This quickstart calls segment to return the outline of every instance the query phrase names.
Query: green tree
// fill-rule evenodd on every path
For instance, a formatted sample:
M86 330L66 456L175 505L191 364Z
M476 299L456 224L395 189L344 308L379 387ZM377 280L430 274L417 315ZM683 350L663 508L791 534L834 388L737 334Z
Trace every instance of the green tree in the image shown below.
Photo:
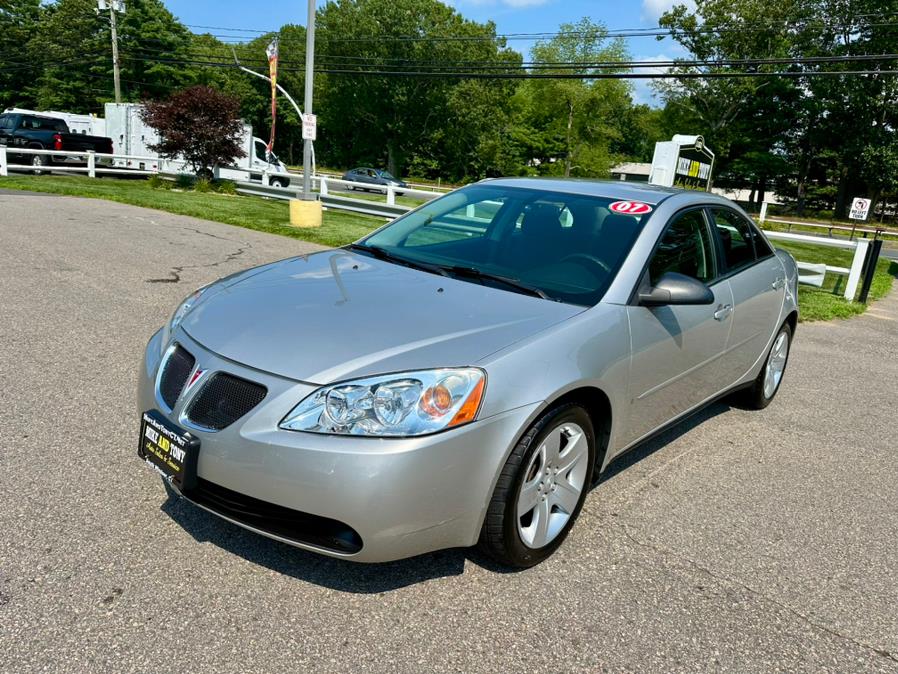
M559 172L566 177L607 175L614 160L611 150L612 143L621 139L620 114L631 105L629 86L621 79L530 79L524 84L525 94L529 100L525 113L529 124L542 138L542 149L538 156L549 173ZM622 38L611 40L605 27L586 18L575 24L562 24L558 35L551 40L537 42L530 54L537 74L565 74L570 72L557 66L566 63L613 63L627 61L629 57ZM620 68L604 69L584 67L585 73L597 75L610 72L624 72L626 68L622 62Z
M453 133L445 120L459 118L457 104L453 113L451 103L452 93L459 84L458 79L441 77L396 77L362 74L332 74L321 78L318 109L321 117L320 155L337 164L385 163L391 172L400 176L408 160L418 157L419 162L442 161L448 157L438 147L449 149L455 144L439 132ZM336 0L319 10L318 23L319 64L325 69L352 70L375 67L379 70L393 71L419 67L423 64L457 69L459 62L470 61L514 65L520 63L520 57L514 52L504 49L492 23L480 24L464 19L458 12L437 0ZM477 120L461 134L470 154L478 144L473 139L484 120ZM489 95L491 84L481 87L468 87L479 96ZM472 40L444 40L448 36L476 38Z
M42 62L35 63L29 57L27 45L36 30L40 15L40 0L5 0L0 6L0 105L24 107L30 106L33 102L28 90L36 72L42 67Z
M28 58L42 66L32 88L32 97L35 105L42 108L52 108L76 112L101 112L103 103L113 99L113 70L108 12L97 14L95 0L58 0L43 8L40 21L27 44ZM191 71L180 62L187 58L191 38L189 32L165 7L161 0L129 0L126 13L118 15L121 70L123 97L127 102L162 96L190 81Z

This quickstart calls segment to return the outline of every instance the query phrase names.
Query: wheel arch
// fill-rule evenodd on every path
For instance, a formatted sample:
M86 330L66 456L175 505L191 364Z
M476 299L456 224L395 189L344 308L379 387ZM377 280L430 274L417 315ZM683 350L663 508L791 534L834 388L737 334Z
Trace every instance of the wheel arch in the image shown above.
M580 404L588 413L592 422L595 433L596 447L596 455L591 478L594 482L600 473L608 451L611 436L613 416L613 410L611 400L604 390L594 385L582 385L564 392L554 399L547 403L546 407L541 411L540 416L547 410L568 403Z
M792 333L793 339L797 330L798 316L798 311L795 309L793 309L786 318L784 322L789 324Z

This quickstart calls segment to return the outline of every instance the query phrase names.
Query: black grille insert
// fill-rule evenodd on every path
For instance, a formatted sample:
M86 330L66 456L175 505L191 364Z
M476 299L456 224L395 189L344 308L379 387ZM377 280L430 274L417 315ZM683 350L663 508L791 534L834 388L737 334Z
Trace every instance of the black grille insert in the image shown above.
M178 344L165 363L160 380L159 388L162 399L170 409L174 407L195 365L195 358Z
M229 374L219 372L214 374L204 386L190 405L187 414L190 421L204 428L215 430L221 430L249 412L263 400L268 390L263 386Z
M348 554L357 553L362 547L362 540L356 531L344 523L331 519L294 510L244 495L203 479L199 477L197 487L184 493L187 498L221 515L259 530L293 541Z

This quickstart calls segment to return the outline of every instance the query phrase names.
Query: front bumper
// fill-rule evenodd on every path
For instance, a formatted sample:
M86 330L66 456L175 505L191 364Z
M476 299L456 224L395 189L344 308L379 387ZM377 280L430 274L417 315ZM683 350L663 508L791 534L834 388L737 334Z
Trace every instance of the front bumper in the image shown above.
M217 356L180 330L175 337L208 375L220 370L267 386L268 396L252 411L218 433L196 428L183 415L185 407L202 386L191 387L170 410L156 394L156 375L160 360L160 332L149 340L139 374L138 413L154 408L201 439L198 478L226 494L246 496L251 503L269 505L283 516L283 509L296 510L302 527L303 515L311 516L312 526L324 519L347 525L360 537L361 549L354 553L285 534L281 528L234 516L245 504L226 510L207 499L186 497L207 510L266 536L323 554L367 562L390 561L444 548L474 545L477 541L485 511L500 469L525 425L539 406L535 404L476 421L470 425L425 437L398 439L332 436L280 430L277 423L301 400L317 387L249 368Z

